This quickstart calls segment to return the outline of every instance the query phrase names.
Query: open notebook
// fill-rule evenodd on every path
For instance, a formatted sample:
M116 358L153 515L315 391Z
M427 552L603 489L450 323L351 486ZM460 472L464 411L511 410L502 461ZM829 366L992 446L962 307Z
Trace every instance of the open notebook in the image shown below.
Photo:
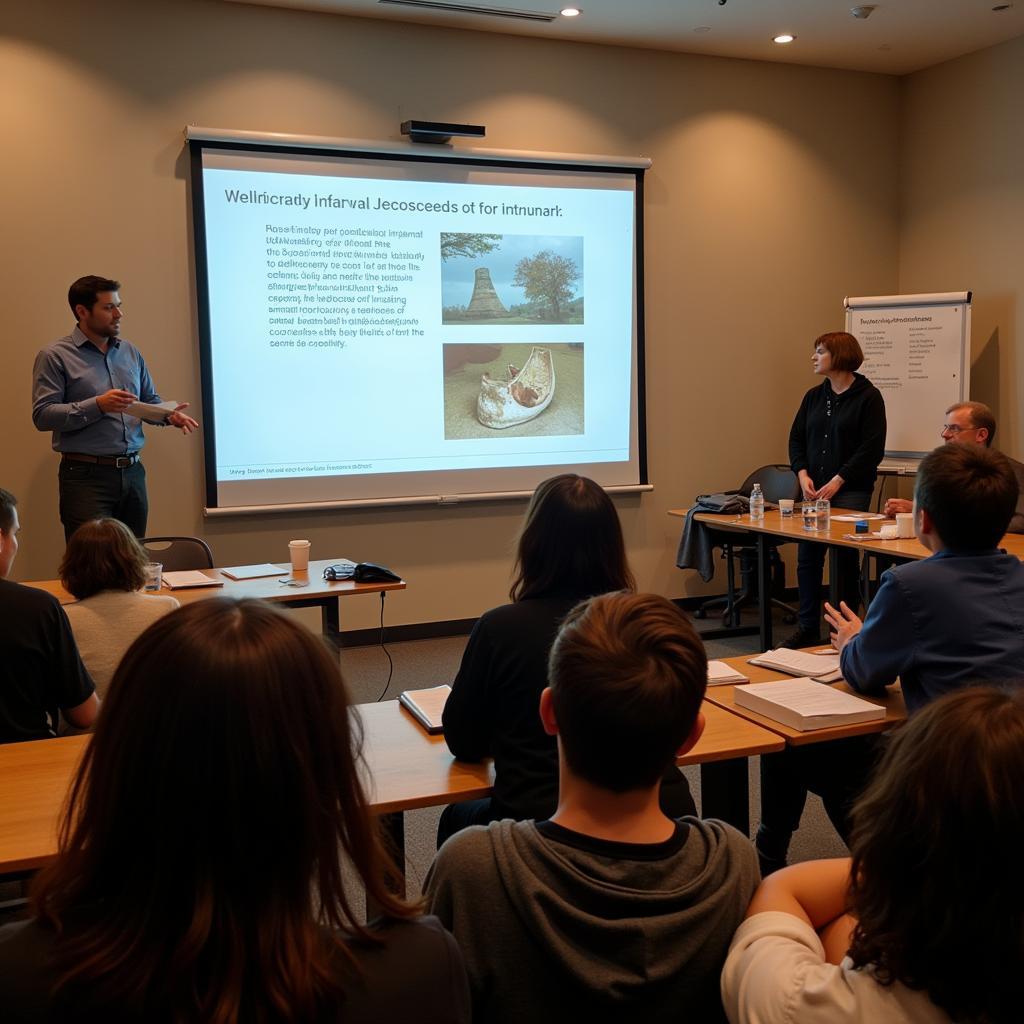
M839 657L837 653L820 654L784 648L778 648L749 659L750 664L770 669L799 677L810 677L821 682L832 682L840 680L842 676L839 666Z

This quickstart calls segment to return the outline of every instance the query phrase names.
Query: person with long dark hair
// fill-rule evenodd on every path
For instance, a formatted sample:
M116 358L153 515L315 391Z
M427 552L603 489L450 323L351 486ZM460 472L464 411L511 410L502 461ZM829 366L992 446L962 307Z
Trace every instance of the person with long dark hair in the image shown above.
M5 1021L210 1022L468 1021L468 995L460 951L434 918L415 920L419 908L394 896L395 869L379 843L358 774L361 738L336 661L314 636L266 603L219 598L197 602L161 618L134 642L115 673L95 733L76 772L60 828L58 857L39 873L31 893L35 919L0 929L0 1003ZM373 926L362 925L342 877L346 861L383 917Z
M492 797L450 805L442 815L438 831L438 845L461 828L505 818L546 820L556 809L558 782L557 744L543 729L538 709L540 696L546 685L548 656L558 628L569 610L582 600L602 593L635 589L617 512L606 492L590 478L564 473L541 482L531 498L518 537L509 603L482 614L471 634L443 716L445 738L452 753L461 760L495 759L495 783ZM662 806L673 818L697 812L684 776L673 766L662 782Z
M1019 980L1024 968L1024 880L1019 861L1024 819L1024 689L978 687L944 695L921 710L891 739L876 776L855 807L851 859L809 862L778 871L764 880L735 936L722 978L723 1001L732 1024L871 1022L875 1024L1010 1024L1021 1019Z

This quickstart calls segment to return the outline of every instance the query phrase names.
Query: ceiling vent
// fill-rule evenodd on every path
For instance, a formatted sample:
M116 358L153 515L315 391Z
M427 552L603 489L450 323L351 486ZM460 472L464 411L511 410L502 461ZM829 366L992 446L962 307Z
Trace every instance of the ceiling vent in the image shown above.
M554 13L449 2L442 0L378 0L378 4L448 13L467 14L544 23L557 21L558 15Z

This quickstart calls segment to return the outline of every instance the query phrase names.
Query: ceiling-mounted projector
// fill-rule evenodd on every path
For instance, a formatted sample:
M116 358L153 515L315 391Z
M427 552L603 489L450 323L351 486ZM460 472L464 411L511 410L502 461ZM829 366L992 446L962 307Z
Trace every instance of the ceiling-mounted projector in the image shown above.
M485 138L486 126L478 125L412 120L408 120L401 123L400 128L402 134L407 135L415 142L440 144L447 143L454 137Z

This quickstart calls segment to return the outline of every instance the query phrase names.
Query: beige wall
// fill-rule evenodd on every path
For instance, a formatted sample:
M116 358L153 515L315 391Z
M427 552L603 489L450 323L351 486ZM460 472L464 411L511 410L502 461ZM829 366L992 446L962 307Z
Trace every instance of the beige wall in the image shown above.
M673 596L696 591L693 575L673 568L679 525L664 514L702 490L731 486L759 463L784 459L789 420L803 390L815 383L809 371L810 342L819 331L842 327L842 296L897 291L900 83L891 77L505 37L195 0L147 0L145 4L54 2L23 8L0 29L0 118L7 157L3 166L4 261L10 288L0 398L4 427L3 485L19 494L25 527L16 574L21 579L53 575L62 547L56 501L56 459L29 420L29 387L33 353L71 327L63 297L69 282L82 273L110 274L124 281L125 335L141 345L164 395L197 399L199 384L182 128L186 124L370 138L396 138L400 119L411 117L486 123L488 147L648 155L655 161L646 188L648 419L652 495L617 500L640 585ZM388 563L410 578L410 589L388 602L390 623L469 617L501 600L507 586L510 544L523 504L203 520L201 444L168 431L151 436L147 449L153 532L196 532L210 540L221 565L283 557L289 537L310 536L316 555L345 555ZM348 624L369 625L377 611L372 602L353 602Z
M1017 334L1024 312L1024 123L1020 112L1024 93L1024 37L915 74L904 80L901 137L901 235L899 279L901 292L973 289L972 358L972 397L992 405L999 425L997 444L1016 458L1024 455L1022 357Z

